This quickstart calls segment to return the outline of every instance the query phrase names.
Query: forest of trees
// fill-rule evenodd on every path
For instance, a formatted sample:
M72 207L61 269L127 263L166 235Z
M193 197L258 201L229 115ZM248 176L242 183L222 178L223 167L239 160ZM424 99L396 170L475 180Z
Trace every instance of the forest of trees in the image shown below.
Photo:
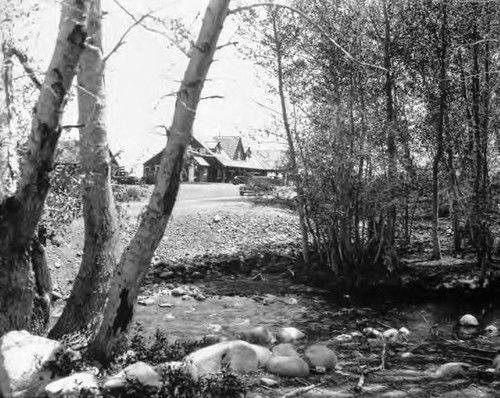
M495 237L500 139L497 120L499 4L493 1L389 0L296 0L281 4L250 2L232 9L230 0L210 0L197 41L191 48L189 64L177 94L175 111L155 188L137 231L122 254L118 250L118 221L111 189L104 80L106 61L102 48L102 13L100 0L64 0L59 33L48 70L39 83L7 22L0 28L2 74L0 96L0 334L19 328L45 333L50 309L50 279L43 251L44 231L39 227L50 186L55 150L62 130L61 117L72 85L78 83L82 196L85 239L80 271L63 314L48 336L56 338L77 334L89 341L91 350L99 359L109 359L129 330L139 289L156 248L162 238L175 203L185 149L189 143L196 111L225 18L234 18L240 26L241 45L249 43L242 51L254 61L268 83L269 95L280 98L279 126L289 146L289 169L297 188L305 268L314 261L353 286L390 274L412 244L415 210L423 202L429 203L432 228L433 260L441 257L440 217L451 219L455 254L470 248L476 253L483 281L488 278ZM30 123L12 123L16 114L13 95L21 91L10 75L13 62L20 62L40 91L33 112L29 133L14 129ZM10 2L2 19L8 22L24 16L14 14L15 2Z

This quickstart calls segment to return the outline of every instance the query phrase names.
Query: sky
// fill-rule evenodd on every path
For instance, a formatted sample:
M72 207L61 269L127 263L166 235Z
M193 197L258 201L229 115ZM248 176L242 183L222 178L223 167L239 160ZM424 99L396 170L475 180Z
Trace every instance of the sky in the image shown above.
M139 165L150 156L161 150L166 144L164 130L156 126L170 126L173 114L175 96L165 96L176 92L188 61L187 57L175 47L169 46L166 38L137 26L126 37L126 43L110 57L106 67L107 111L108 135L112 152L123 151L119 160L128 168ZM266 93L263 75L251 61L245 60L237 46L227 46L216 53L202 96L222 96L222 99L208 99L201 102L198 109L193 132L199 139L209 139L216 135L247 135L251 132L272 128L275 114L257 103L265 103L268 107L277 109L276 100ZM192 39L196 38L208 0L120 0L121 4L138 17L151 11L156 15L182 19L192 32ZM60 4L52 0L41 0L41 10L33 27L35 34L29 36L29 52L39 63L41 70L46 68L53 50L59 19ZM104 53L107 55L134 21L112 1L103 2L103 8L106 13L103 29L104 37ZM236 20L228 17L219 41L220 45L237 39L241 44L241 39L235 36ZM76 108L74 104L69 106L65 115L65 124L76 124L77 118Z

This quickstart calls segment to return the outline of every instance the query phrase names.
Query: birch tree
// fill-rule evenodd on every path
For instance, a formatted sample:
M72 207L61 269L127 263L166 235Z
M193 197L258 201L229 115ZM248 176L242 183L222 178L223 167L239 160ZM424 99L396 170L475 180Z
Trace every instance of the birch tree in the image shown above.
M81 187L85 235L82 260L73 289L61 316L48 336L58 338L65 334L70 334L86 328L90 321L102 312L107 297L110 281L119 258L119 246L118 221L111 186L111 167L105 119L106 100L104 82L104 69L102 35L101 0L95 0L90 9L88 25L88 40L80 61L77 81L78 85L79 120L80 130L80 170L82 177Z
M110 359L118 345L125 339L132 321L139 289L150 264L152 256L163 236L177 196L185 151L190 141L192 129L202 89L216 50L218 38L227 14L230 0L211 0L206 11L198 38L193 48L187 69L177 95L174 114L167 145L163 154L153 193L140 221L137 232L122 255L112 281L108 299L104 311L101 322L98 318L90 328L96 328L96 333L92 338L89 348L91 354L102 361L106 361Z
M37 253L31 246L38 222L42 214L46 197L50 186L49 175L52 169L55 149L61 132L61 117L80 57L85 46L88 10L92 0L65 0L63 5L56 45L33 114L31 129L21 178L14 193L1 198L0 209L0 335L10 330L30 329L33 312L33 304L36 297L36 285L32 260L36 260ZM1 130L3 135L5 130L2 125Z

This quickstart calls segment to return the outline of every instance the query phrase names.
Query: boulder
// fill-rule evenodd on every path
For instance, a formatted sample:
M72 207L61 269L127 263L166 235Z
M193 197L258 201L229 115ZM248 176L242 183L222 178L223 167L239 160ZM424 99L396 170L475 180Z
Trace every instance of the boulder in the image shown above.
M151 387L159 389L162 385L162 381L160 376L153 367L143 362L137 362L130 365L117 374L108 378L104 384L104 389L108 390L108 391L125 389L126 385L131 381L137 382L145 386Z
M472 315L468 314L467 314L465 315L464 315L460 318L459 323L462 326L471 327L475 327L479 326L479 322L478 322L477 318Z
M270 350L268 348L258 345L254 344L250 344L251 348L256 352L258 360L259 366L260 367L265 367L272 354Z
M328 370L329 369L333 369L337 364L337 358L333 350L324 345L319 344L315 344L306 348L304 355L306 362L312 367L323 367Z
M252 329L244 331L239 334L241 339L253 344L264 345L272 344L276 340L272 333L266 328L262 326L259 326Z
M279 344L273 348L272 353L275 356L281 356L296 357L300 357L294 345L290 343L283 343Z
M223 355L221 359L221 365L226 366L232 371L236 373L244 373L257 370L259 365L258 358L256 352L251 347L244 345L237 345L232 347Z
M45 392L49 398L77 398L83 396L82 394L88 394L84 396L94 396L98 393L99 387L95 375L90 371L73 374L69 376L50 383L45 388Z
M266 370L271 373L281 376L288 377L305 377L309 375L309 367L305 361L300 358L296 357L278 356L272 356L267 363Z
M239 356L246 354L250 356L249 363L255 364L254 358L253 354L247 354L250 352L246 348L251 349L255 355L258 367L263 367L271 356L271 352L267 348L256 345L240 340L221 342L202 348L192 353L186 357L186 361L193 365L197 375L213 374L220 373L223 365L227 363L231 366L232 362L240 367Z
M60 342L39 336L35 336L26 331L11 331L2 336L0 340L0 395L5 398L16 397L33 397L43 392L46 385L58 378L54 373L50 366L50 362L54 361L59 354L72 351L63 346Z
M280 342L287 343L294 342L301 339L305 338L306 336L303 332L298 329L294 327L282 327L278 332L277 337Z

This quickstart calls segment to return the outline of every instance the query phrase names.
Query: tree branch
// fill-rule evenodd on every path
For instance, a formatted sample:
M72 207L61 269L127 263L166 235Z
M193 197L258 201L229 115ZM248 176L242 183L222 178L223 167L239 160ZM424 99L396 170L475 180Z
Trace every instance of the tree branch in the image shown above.
M138 25L140 25L146 18L150 16L151 15L147 14L142 16L131 25L123 34L119 40L110 52L103 59L103 63L104 65L113 53L117 52L120 47L125 44L125 40L126 36L130 33L132 29Z
M291 6L279 4L271 3L261 3L244 6L233 9L229 11L229 14L233 14L253 8L265 6L264 7L280 8L289 10L297 14L303 18L319 31L331 44L337 48L352 62L365 66L380 70L384 72L387 72L385 68L380 66L364 62L358 60L353 56L339 44L320 26L310 17L303 12Z
M42 84L38 78L36 77L35 70L30 66L27 55L22 52L22 51L15 47L10 47L10 50L13 55L15 55L24 69L28 76L30 78L37 88L37 89L41 89L42 85Z
M214 99L223 99L226 97L219 95L210 95L212 96L201 97L200 100L201 102L201 100Z
M240 43L236 41L231 41L233 42L229 42L225 44L218 46L217 49L218 50L222 49L226 47L236 45Z
M153 28L143 23L124 6L117 0L113 0L116 5L124 12L135 22L139 24L142 28L153 33L159 34L164 37L173 45L186 56L189 57L189 54L180 46L178 42L170 37L164 32L160 30ZM146 17L152 18L150 14Z

